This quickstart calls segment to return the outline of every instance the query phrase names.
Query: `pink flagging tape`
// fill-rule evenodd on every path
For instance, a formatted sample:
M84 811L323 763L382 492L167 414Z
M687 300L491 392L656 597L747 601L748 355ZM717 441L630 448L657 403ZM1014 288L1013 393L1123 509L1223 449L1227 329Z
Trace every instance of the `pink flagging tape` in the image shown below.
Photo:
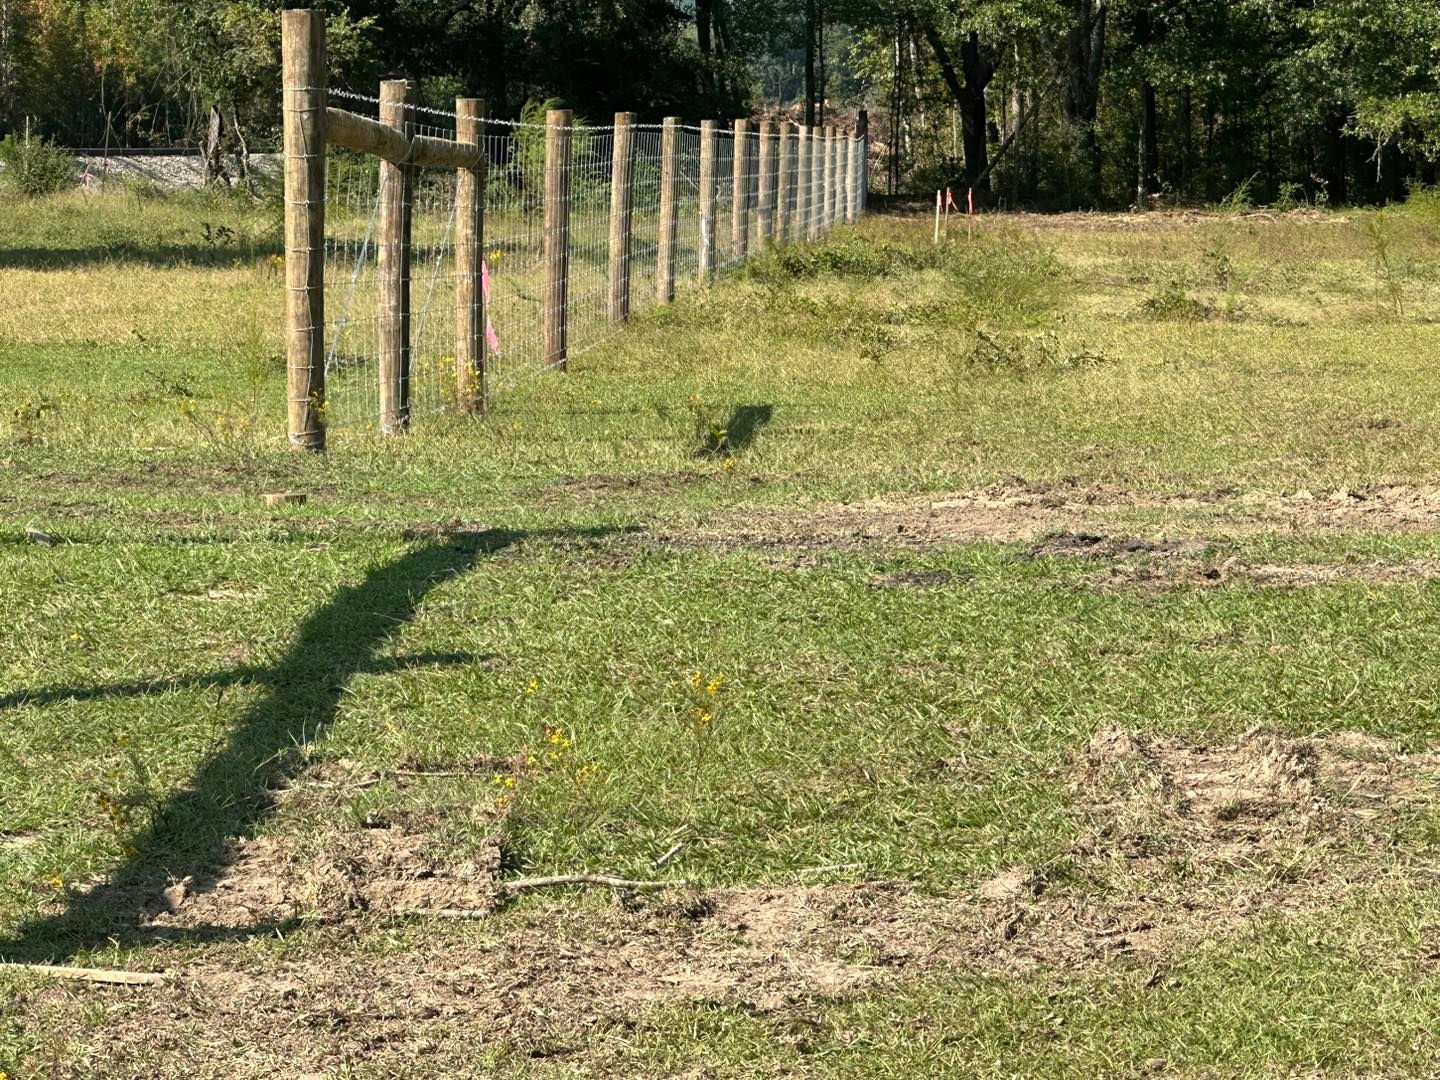
M491 353L499 353L501 350L499 338L493 324L490 320L487 309L486 326L485 332L487 344ZM482 281L482 293L488 307L491 295L491 274L488 260L482 259L481 273Z

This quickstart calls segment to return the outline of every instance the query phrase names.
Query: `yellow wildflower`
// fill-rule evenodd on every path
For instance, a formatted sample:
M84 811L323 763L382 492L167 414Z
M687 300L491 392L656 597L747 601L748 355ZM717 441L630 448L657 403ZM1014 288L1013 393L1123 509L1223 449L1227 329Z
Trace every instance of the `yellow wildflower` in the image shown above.
M736 460L732 457L728 457L723 464L724 471L729 472L733 471L736 465Z
M528 694L533 694L537 692L539 688L539 679L532 677L525 691Z
M717 695L724 683L724 679L720 676L716 676L709 681L706 686L707 695L713 696Z
M691 684L698 689L704 685L705 679L703 673L697 670L690 677Z
M48 882L54 889L63 889L65 884L63 878L59 876L53 876ZM3 1077L3 1073L0 1073L0 1077Z

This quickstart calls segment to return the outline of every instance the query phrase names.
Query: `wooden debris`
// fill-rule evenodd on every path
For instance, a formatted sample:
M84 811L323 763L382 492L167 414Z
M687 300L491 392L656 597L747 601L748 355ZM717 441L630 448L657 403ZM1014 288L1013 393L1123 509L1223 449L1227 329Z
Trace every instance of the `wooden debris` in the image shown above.
M164 974L53 965L0 962L0 969L12 969L47 975L57 978L111 985L141 986L164 985L168 980Z
M277 493L268 493L261 496L266 507L273 508L289 505L304 505L308 497L305 493L295 492L281 492Z
M26 538L31 542L47 547L55 547L58 543L56 538L37 528L32 527L28 527L25 531Z

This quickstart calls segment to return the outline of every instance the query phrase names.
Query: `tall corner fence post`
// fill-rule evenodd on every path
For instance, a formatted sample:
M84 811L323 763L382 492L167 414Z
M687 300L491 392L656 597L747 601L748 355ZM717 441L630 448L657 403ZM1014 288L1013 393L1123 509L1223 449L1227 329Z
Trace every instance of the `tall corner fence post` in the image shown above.
M868 111L862 108L858 114L856 130L859 162L857 173L857 218L865 214L868 204L869 172L869 124Z
M758 235L761 247L770 243L773 235L776 189L776 126L773 121L765 120L759 123L757 140L758 148Z
M774 239L779 246L788 242L794 192L794 156L795 144L793 123L783 120L779 125L777 154L778 162L778 172L774 229Z
M395 162L382 158L380 165L379 249L377 257L379 296L378 361L380 428L383 435L403 434L410 426L411 235L414 168L409 161ZM406 80L384 80L380 86L379 122L408 136L409 106L412 84Z
M283 148L284 152L287 382L287 437L290 448L318 452L326 448L326 430L324 270L325 202L326 192L325 123L328 100L325 19L321 12L307 9L282 12Z
M797 239L803 241L808 238L808 221L811 187L810 163L812 126L802 124L797 126L796 149L796 190L794 231Z
M703 283L709 283L714 277L716 246L716 211L717 183L716 158L717 142L716 121L706 120L700 124L698 216L699 222L698 278Z
M544 264L543 363L545 368L566 369L568 360L567 321L569 275L569 204L571 169L571 142L573 115L572 110L548 110L547 119L544 188L543 259Z
M738 118L734 123L732 223L732 243L735 262L742 262L747 258L750 226L749 201L750 184L748 120Z
M658 304L664 305L672 303L675 296L676 275L675 260L678 229L678 206L680 171L680 117L665 117L662 124L658 247L656 265L657 277L656 284Z
M615 113L612 152L609 251L609 318L612 323L621 323L628 319L630 311L630 268L632 245L635 158L633 134L637 115L632 112Z
M482 99L458 98L456 102L456 142L475 149L478 158L471 167L457 169L455 258L456 262L456 407L462 414L482 413L486 406L486 311L484 291L484 213L488 165L484 137L486 106Z

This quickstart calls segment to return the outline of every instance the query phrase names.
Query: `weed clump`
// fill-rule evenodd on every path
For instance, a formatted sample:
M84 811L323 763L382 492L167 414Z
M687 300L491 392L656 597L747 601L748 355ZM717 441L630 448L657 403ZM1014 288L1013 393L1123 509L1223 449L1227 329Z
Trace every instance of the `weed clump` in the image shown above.
M1084 346L1068 347L1053 330L1034 333L993 333L977 327L973 330L975 340L963 357L965 367L998 373L1028 374L1046 371L1060 371L1092 368L1111 362L1108 356Z
M75 158L51 142L26 135L18 137L12 133L0 141L0 189L16 195L35 197L55 194L77 183L77 168Z
M1172 278L1161 283L1154 294L1144 300L1136 311L1137 317L1157 320L1196 322L1208 320L1214 313L1213 306L1190 295L1181 281Z

